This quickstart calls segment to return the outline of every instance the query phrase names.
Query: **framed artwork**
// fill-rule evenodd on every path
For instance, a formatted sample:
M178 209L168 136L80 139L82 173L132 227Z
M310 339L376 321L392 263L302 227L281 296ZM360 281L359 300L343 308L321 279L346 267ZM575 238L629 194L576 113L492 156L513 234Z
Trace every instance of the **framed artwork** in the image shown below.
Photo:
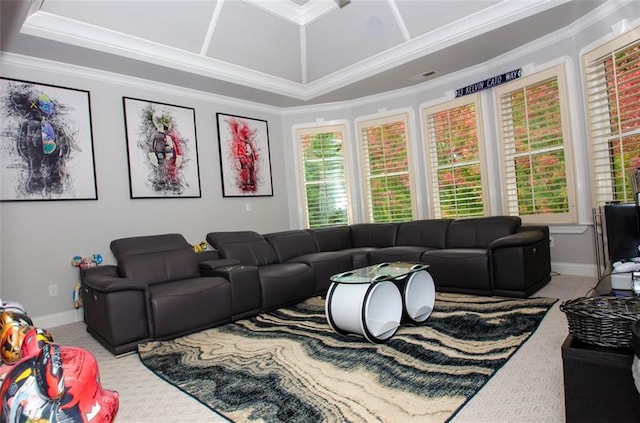
M79 200L97 200L97 190L89 92L82 90L0 77L0 201Z
M217 125L219 144L223 197L266 196L273 196L268 130L267 121L239 116L217 113Z
M201 197L195 121L195 110L191 108L131 98L123 97L130 186L130 198L197 198Z

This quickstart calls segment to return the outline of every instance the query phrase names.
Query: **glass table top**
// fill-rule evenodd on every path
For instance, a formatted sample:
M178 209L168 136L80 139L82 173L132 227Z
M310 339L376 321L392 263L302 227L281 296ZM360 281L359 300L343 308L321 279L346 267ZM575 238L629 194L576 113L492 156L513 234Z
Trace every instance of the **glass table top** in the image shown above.
M378 282L396 279L400 279L411 273L426 269L430 266L423 263L399 262L385 263L378 264L333 275L330 279L332 282L350 284L378 283Z

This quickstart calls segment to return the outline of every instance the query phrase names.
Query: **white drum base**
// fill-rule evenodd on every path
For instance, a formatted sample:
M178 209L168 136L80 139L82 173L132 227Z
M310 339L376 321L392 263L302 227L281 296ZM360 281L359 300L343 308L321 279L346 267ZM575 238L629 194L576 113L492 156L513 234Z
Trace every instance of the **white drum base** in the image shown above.
M393 282L385 281L372 284L367 283L357 284L332 283L327 294L325 306L327 321L334 331L341 334L346 334L350 333L362 335L369 341L375 343L380 343L384 342L393 336L399 327L403 310L403 302L399 289Z
M433 310L435 299L435 287L433 279L430 273L425 270L412 273L408 276L404 282L403 291L402 295L405 318L414 323L420 323L427 320Z

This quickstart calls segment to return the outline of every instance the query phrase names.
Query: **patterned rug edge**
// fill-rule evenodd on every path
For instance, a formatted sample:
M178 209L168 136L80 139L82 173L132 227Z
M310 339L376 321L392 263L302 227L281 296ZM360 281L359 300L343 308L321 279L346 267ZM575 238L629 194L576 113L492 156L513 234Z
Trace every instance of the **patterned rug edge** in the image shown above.
M494 372L485 382L482 387L478 390L471 396L464 401L464 403L459 406L444 423L449 423L475 396L479 394L481 390L485 387L490 380L494 378L497 373L510 361L531 338L537 331L542 323L545 319L554 306L560 301L556 298L546 297L529 297L532 298L543 298L550 299L554 300L544 314L536 326L531 332L524 342L521 343L504 363L498 368Z
M219 411L213 408L208 404L194 395L188 392L176 384L172 383L170 380L159 373L156 372L151 368L145 362L140 355L140 351L136 350L136 354L139 360L143 365L148 370L154 375L182 393L187 396L193 399L200 404L204 406L210 410L215 413L223 419L230 423L235 423L234 421Z

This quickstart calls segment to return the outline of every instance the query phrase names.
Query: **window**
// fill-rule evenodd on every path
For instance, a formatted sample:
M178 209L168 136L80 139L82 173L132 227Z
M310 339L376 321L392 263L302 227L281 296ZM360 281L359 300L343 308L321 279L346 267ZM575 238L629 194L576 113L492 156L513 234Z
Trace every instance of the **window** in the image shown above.
M305 220L307 228L312 228L349 223L349 205L343 140L345 131L345 127L341 125L299 129L296 134L299 145L299 158L301 165L305 205Z
M583 66L589 122L589 129L595 206L611 201L630 202L634 201L631 183L630 172L640 167L640 29L625 34L583 56Z
M450 218L480 216L485 214L484 203L481 150L481 129L478 107L480 97L478 93L456 99L424 110L423 114L428 165L430 176L432 203L432 213L435 218Z
M571 173L571 149L564 82L564 66L559 65L549 69L496 88L504 195L506 214L522 216L524 222L555 223L576 223L575 201Z
M413 218L412 188L410 180L410 175L408 149L408 113L404 113L380 118L360 121L357 125L363 160L364 195L368 221L374 223L407 221Z

